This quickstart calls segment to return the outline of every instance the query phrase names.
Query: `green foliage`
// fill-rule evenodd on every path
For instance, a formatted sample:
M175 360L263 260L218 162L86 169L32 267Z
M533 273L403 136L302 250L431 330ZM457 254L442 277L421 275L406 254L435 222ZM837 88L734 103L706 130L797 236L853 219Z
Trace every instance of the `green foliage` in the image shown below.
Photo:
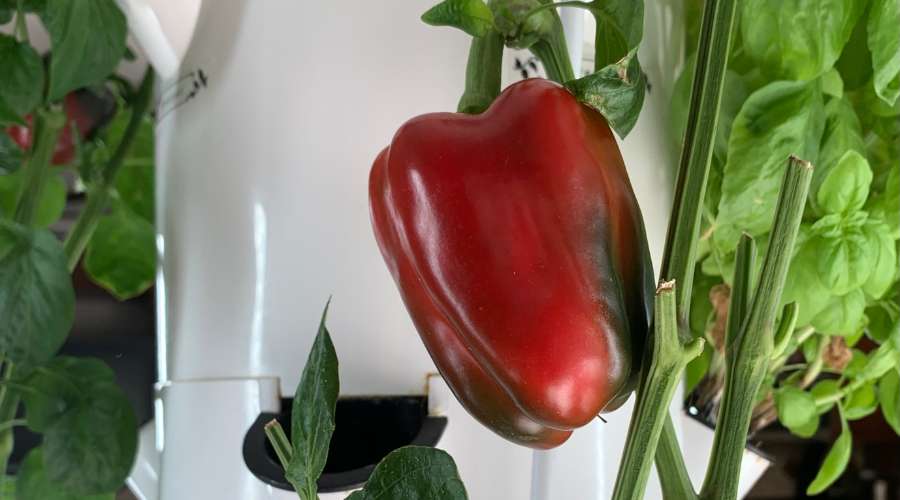
M846 468L849 462L852 449L852 435L842 412L841 415L841 423L842 429L841 433L826 456L824 461L817 475L807 489L807 495L815 495L820 493L837 480Z
M567 82L566 86L579 100L600 112L619 136L623 138L630 132L637 120L645 96L646 80L639 64L636 51L632 51L627 57L580 79Z
M429 447L406 446L390 453L377 465L364 488L350 495L347 500L373 500L381 498L392 498L408 500L464 500L468 498L452 457L444 451Z
M53 224L62 216L67 200L67 188L65 182L59 175L51 174L42 191L37 205L34 222L37 227L47 227ZM12 173L0 176L0 218L12 219L15 210L18 196L23 184L24 172L21 168Z
M596 21L597 28L595 61L598 65L598 69L618 62L627 56L641 41L643 33L643 2L627 0L606 1L592 1L589 9Z
M826 213L848 213L860 210L868 197L873 174L867 160L859 152L849 149L826 175L816 194L818 204Z
M882 412L886 422L891 426L898 435L900 435L900 371L895 369L887 372L882 378L879 383L879 400Z
M900 3L894 0L871 0L867 29L868 35L868 45L872 55L874 72L874 77L873 81L875 93L888 105L893 105L900 94L900 36L898 36L898 26L900 26Z
M483 0L444 0L430 9L421 17L423 22L435 26L451 26L462 30L472 36L478 37L487 34L493 27L493 14Z
M111 215L105 215L101 217L87 247L84 259L84 268L94 282L99 284L121 301L139 295L148 289L154 283L156 263L155 232L153 224L135 213L122 203L115 203Z
M0 125L11 123L24 123L24 116L32 111L42 101L42 95L44 72L41 59L37 52L28 44L16 41L13 37L0 33L0 67L4 68L0 74Z
M775 394L775 403L779 418L783 425L794 432L797 429L802 429L806 426L814 419L818 419L815 398L808 392L804 391L792 386L788 386L778 390Z
M15 487L15 500L114 500L116 496L114 492L91 495L83 495L67 491L60 485L53 482L48 478L44 463L44 450L39 447L30 451L23 461L16 481L11 483Z

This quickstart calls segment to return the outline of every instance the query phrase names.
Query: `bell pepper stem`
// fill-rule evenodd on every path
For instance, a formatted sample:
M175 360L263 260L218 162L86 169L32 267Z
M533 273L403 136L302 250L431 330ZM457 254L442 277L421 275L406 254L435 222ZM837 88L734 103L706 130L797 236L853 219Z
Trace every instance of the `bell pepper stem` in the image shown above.
M63 245L68 267L70 272L75 269L99 221L100 217L107 206L116 177L139 130L143 119L149 108L152 95L154 75L152 68L148 68L144 76L132 105L132 113L123 135L112 156L99 172L88 192L87 201L66 238Z
M812 174L812 165L808 162L792 157L787 168L776 209L775 222L770 234L768 251L764 261L758 286L753 294L746 317L732 340L733 353L728 353L725 391L716 428L710 463L700 495L701 499L736 500L742 458L748 434L755 398L766 376L774 345L775 322L797 233L799 228ZM736 293L749 293L747 289L736 289ZM752 245L742 242L738 250Z
M699 355L703 348L704 340L700 337L685 345L679 339L677 321L674 282L664 282L657 288L654 315L654 334L650 340L649 350L651 362L648 369L642 372L638 393L639 397L635 406L626 443L613 493L612 500L638 500L643 498L653 459L653 451L665 425L668 414L668 406L674 394L682 372L689 361Z
M473 37L470 48L467 63L465 89L458 105L458 112L469 114L479 114L486 110L500 93L502 62L504 43L501 34L493 29L481 37Z

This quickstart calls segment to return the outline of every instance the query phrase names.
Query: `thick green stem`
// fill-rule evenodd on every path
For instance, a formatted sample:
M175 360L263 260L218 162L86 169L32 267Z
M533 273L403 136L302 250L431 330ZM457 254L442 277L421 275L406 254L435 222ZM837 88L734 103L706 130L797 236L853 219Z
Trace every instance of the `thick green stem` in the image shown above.
M117 146L112 157L97 174L89 191L86 205L79 215L64 242L64 249L70 271L74 270L106 206L117 175L138 132L151 101L153 86L153 70L148 68L133 102L131 107L132 113L128 124L121 140Z
M561 21L556 16L553 30L550 35L537 41L530 47L530 51L541 61L549 79L559 83L564 83L573 80L575 77L571 61L569 55Z
M25 225L33 224L38 204L45 185L49 176L49 167L58 136L65 123L65 115L45 109L39 109L34 114L33 135L34 143L24 166L24 175L22 187L18 194L14 218L15 222Z
M504 45L502 36L493 28L490 32L480 37L474 37L471 43L467 63L465 89L458 105L458 112L469 114L478 114L486 110L500 93L502 62L502 57Z
M655 462L662 486L664 500L683 500L696 499L697 497L685 465L680 445L677 438L672 418L664 418L664 425L659 440L655 456Z
M642 378L638 391L639 397L635 406L613 494L613 500L642 499L651 468L657 442L666 424L669 403L675 391L682 372L687 363L702 351L704 340L699 338L684 346L679 338L676 312L674 282L665 282L657 289L654 314L654 334L650 340L652 355L650 368L642 373Z
M735 354L727 356L726 388L716 428L710 463L700 497L711 500L736 500L740 469L756 395L766 376L774 344L775 322L788 269L807 196L812 170L810 163L792 157L787 168L776 209L775 220L770 236L768 250L748 314L734 342Z

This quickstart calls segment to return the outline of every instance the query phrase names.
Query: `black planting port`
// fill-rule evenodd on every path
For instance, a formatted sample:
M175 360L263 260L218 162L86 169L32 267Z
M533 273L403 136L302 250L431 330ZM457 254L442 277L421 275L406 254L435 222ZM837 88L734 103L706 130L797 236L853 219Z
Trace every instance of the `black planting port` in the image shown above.
M435 446L442 435L447 424L447 418L429 416L427 412L427 398L423 396L383 396L379 397L351 397L339 399L336 406L335 427L324 471L318 482L319 491L323 493L350 490L361 487L368 479L378 462L393 450L408 445ZM243 457L250 471L263 482L284 490L293 490L286 480L280 463L264 432L264 425L273 419L278 420L290 438L292 399L282 399L282 413L261 413L248 431L243 444Z

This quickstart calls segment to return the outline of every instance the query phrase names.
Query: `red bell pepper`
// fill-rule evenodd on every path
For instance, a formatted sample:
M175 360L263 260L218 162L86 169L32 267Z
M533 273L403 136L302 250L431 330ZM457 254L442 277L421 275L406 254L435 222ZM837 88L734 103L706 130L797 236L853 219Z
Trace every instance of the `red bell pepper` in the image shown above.
M538 448L551 448L564 442L572 431L622 403L635 386L652 307L653 275L641 215L614 137L602 115L580 103L559 84L533 78L510 86L480 115L437 113L420 116L405 123L375 161L370 178L370 207L376 239L416 327L439 371L464 407L483 424L508 440Z

